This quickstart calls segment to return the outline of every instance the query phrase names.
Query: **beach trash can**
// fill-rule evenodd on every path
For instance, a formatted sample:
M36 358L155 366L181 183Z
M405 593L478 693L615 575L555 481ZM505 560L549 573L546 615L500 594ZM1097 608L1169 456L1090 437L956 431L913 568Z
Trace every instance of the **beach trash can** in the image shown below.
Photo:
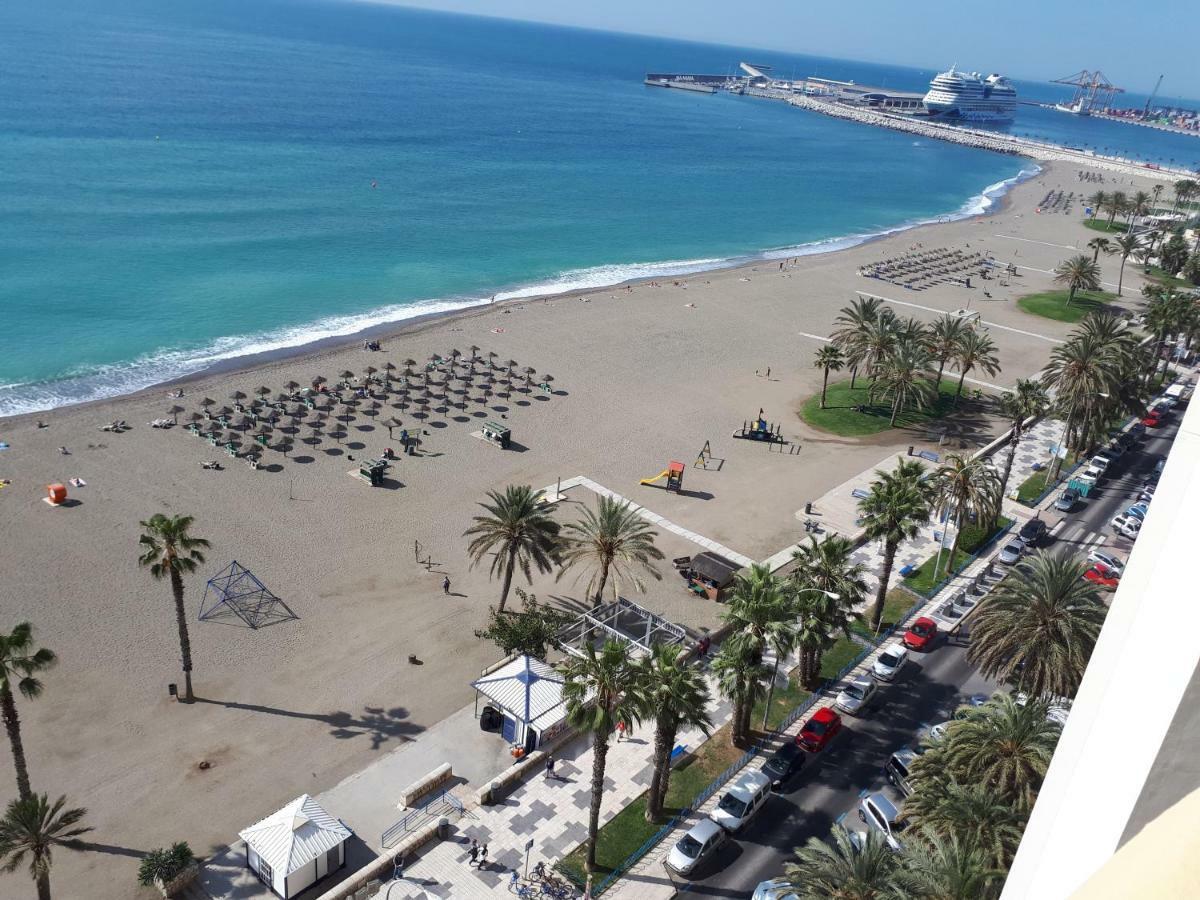
M47 484L48 498L48 502L52 505L60 505L66 501L67 497L67 490L66 486L60 483Z
M450 834L450 818L442 816L438 821L437 832L439 839L446 840Z

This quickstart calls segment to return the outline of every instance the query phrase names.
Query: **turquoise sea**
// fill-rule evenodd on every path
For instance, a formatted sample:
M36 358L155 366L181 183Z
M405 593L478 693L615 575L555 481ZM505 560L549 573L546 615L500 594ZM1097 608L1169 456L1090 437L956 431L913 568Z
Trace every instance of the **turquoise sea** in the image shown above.
M0 6L0 198L0 416L127 392L252 352L282 348L487 298L611 283L639 275L691 271L773 250L790 253L835 246L908 223L982 208L1022 168L1019 160L804 114L777 103L644 88L646 70L725 71L762 52L415 11L329 0L45 0ZM827 72L852 66L861 81L923 77L911 70L774 54L778 67Z

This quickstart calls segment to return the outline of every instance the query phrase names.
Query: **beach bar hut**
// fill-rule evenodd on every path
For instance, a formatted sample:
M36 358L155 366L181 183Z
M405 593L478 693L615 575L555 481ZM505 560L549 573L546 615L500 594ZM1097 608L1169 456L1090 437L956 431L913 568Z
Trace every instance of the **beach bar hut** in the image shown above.
M247 866L278 896L289 900L345 864L345 843L353 833L341 821L333 817L311 796L304 794L275 813L241 832L239 836L245 842Z
M697 594L716 601L720 600L723 592L733 581L737 573L742 567L738 564L713 552L705 551L693 557L688 574L688 589Z
M527 753L565 731L566 708L563 696L564 678L554 667L539 659L524 654L471 683L476 690L491 702L484 709L479 721L484 730L498 730L505 740Z

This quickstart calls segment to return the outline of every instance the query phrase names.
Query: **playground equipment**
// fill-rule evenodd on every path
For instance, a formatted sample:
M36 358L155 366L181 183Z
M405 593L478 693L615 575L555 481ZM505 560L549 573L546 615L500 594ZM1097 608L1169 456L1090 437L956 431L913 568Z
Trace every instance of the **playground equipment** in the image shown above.
M733 434L734 438L762 441L770 443L786 443L781 432L781 425L777 423L769 423L763 416L763 411L760 407L758 416L749 422L744 422L741 430Z
M60 483L54 483L47 485L48 496L44 499L50 506L60 506L66 502L68 495L66 486Z
M284 601L272 593L250 570L235 560L207 582L199 617L200 621L226 621L236 618L252 629L288 620L299 618Z
M685 467L683 463L676 461L671 461L666 469L657 475L640 481L640 485L652 485L661 480L666 479L665 490L679 492L681 491Z

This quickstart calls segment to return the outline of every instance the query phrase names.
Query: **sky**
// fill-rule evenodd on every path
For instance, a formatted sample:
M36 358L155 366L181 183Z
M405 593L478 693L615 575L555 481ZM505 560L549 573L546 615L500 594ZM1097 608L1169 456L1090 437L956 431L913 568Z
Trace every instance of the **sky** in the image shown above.
M1195 0L1088 0L1084 4L1067 0L1010 0L943 2L924 0L855 0L851 3L792 0L566 0L403 0L399 5L786 51L822 56L941 69L956 63L969 70L998 71L1019 79L1045 81L1099 68L1114 83L1137 93L1150 93L1160 73L1164 75L1162 98L1200 98L1200 66L1197 62L1197 21Z

